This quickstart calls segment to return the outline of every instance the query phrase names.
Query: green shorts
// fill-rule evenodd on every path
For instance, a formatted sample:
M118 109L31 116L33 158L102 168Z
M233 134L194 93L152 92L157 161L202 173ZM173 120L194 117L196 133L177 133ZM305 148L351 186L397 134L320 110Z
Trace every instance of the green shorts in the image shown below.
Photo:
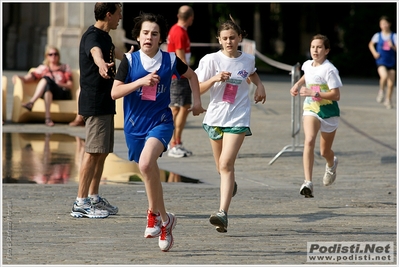
M210 126L206 124L202 124L204 129L208 134L209 138L213 140L219 140L223 138L223 134L225 133L238 134L245 133L245 136L249 136L253 135L249 127L226 127Z

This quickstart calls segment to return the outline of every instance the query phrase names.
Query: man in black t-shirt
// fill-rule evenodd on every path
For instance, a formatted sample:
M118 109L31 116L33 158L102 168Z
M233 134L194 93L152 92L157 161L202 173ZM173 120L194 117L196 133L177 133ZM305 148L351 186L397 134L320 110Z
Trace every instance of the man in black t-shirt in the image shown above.
M80 84L81 90L78 102L78 109L85 122L86 133L85 150L79 173L79 185L77 197L72 208L71 216L78 218L86 217L91 218L105 218L118 212L118 208L110 204L106 199L99 196L99 186L102 176L103 168L105 160L108 154L113 152L114 140L114 124L115 102L111 97L111 91L116 71L115 64L115 57L121 60L123 57L123 52L116 48L113 44L108 31L117 29L119 21L122 17L121 3L96 3L94 9L96 23L89 27L82 37L79 50Z

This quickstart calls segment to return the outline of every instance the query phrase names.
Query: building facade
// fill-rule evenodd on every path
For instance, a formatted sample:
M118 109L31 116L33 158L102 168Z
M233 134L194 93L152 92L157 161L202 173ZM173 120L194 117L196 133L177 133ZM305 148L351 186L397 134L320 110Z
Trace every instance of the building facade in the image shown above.
M68 64L74 69L79 68L78 55L80 39L82 35L90 25L95 24L94 11L94 2L54 2L50 3L2 3L3 27L2 35L3 45L3 70L29 70L31 67L35 67L42 63L45 49L47 44L56 46L60 50L61 56L61 61ZM124 44L125 33L122 27L123 21L119 24L118 29L110 32L115 46L119 47L125 51Z

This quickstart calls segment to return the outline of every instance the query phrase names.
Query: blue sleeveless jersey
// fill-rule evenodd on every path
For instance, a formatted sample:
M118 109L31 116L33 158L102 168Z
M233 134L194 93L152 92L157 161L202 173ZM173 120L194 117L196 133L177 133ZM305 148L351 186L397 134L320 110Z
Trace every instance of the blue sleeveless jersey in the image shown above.
M124 97L124 130L125 134L141 138L145 137L148 132L156 126L160 124L168 123L173 125L173 116L169 107L170 101L170 87L172 75L174 74L180 77L176 70L176 60L172 66L170 54L162 51L162 63L160 69L156 72L160 77L160 81L157 87L156 97L155 101L145 100L141 100L142 92L142 88L139 89L125 96ZM126 54L129 62L129 70L126 78L125 83L129 83L150 74L150 72L146 71L141 63L139 50L130 54Z
M380 56L377 60L376 58L376 64L378 65L382 65L388 67L394 67L396 63L396 51L394 51L391 47L389 50L385 50L383 49L384 41L382 38L381 33L380 31L379 35L379 39L376 48L377 52L381 55ZM390 38L392 43L394 43L393 36L393 34L392 33Z

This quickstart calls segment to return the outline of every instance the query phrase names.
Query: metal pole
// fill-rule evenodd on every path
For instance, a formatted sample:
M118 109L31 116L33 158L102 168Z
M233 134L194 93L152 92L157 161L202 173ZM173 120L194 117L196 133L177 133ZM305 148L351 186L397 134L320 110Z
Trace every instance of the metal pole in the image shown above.
M299 135L301 128L301 98L299 93L296 97L291 97L291 130L292 144L286 146L278 153L276 155L269 163L269 165L272 165L283 153L288 152L294 152L298 148L303 148L303 144L299 144ZM291 76L291 88L301 77L300 64L298 63L292 67Z

